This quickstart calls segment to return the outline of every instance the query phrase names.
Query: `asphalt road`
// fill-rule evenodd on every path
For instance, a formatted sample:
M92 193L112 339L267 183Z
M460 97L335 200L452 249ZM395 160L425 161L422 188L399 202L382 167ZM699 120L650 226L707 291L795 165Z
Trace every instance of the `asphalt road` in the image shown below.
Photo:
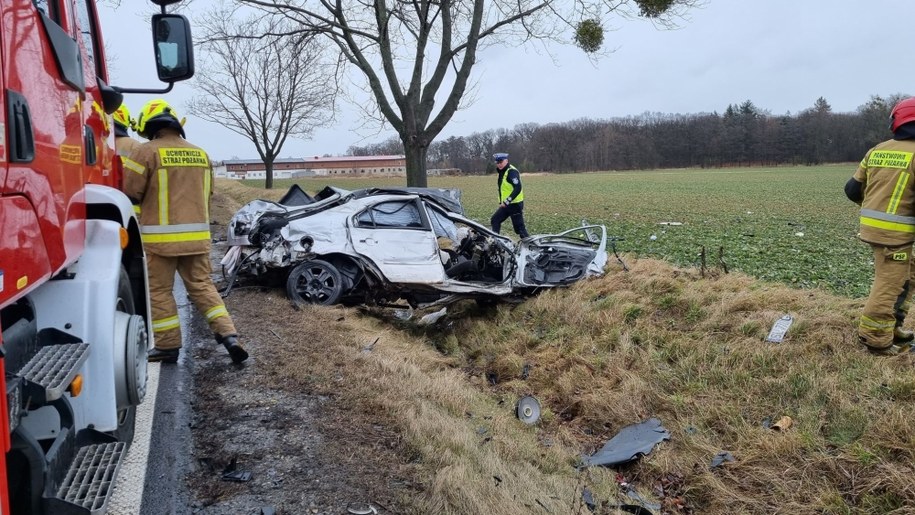
M143 403L138 409L135 438L119 473L114 494L109 504L109 515L179 515L195 513L185 483L185 476L195 466L191 430L192 409L189 402L193 394L192 353L186 351L202 341L210 342L212 336L200 317L193 317L191 306L181 281L177 279L175 293L179 303L179 316L182 322L184 348L177 364L149 364L150 388Z

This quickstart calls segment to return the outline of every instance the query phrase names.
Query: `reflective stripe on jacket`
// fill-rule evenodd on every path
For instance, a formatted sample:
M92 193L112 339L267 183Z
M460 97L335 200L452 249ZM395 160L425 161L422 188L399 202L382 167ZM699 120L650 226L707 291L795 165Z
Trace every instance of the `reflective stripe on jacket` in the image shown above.
M187 142L174 131L165 128L156 139L138 146L124 162L124 190L127 195L139 201L142 239L147 251L164 256L190 255L209 252L211 243L209 220L209 200L212 193L213 172L207 154L201 149Z
M512 193L516 186L509 181L509 176L511 171L513 171L517 174L519 182L518 187L518 194L512 198L511 203L518 203L524 200L523 190L520 183L520 172L512 165L508 165L504 170L499 172L499 179L500 203L505 201Z
M863 191L863 199L860 212L860 237L863 241L884 245L903 245L915 241L915 196L913 174L913 156L915 156L915 140L889 140L879 144L867 153L854 174L854 179L862 183Z

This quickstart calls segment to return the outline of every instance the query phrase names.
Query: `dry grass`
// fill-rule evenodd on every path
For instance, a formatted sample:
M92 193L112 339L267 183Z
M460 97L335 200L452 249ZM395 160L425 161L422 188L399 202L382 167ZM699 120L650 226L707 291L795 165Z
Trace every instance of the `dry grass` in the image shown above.
M230 298L232 313L245 312L242 333L258 335L274 351L267 371L286 380L289 387L333 395L353 410L381 420L400 434L400 455L413 466L424 494L408 501L416 513L533 513L547 509L553 513L586 513L579 496L585 486L607 507L623 500L614 469L593 468L579 474L574 466L580 454L592 452L626 425L657 416L672 435L671 440L618 472L646 498L663 503L666 512L719 513L915 513L915 415L915 354L896 358L872 357L856 347L851 336L862 303L816 290L797 290L731 273L708 277L655 260L627 258L630 273L612 263L606 276L542 294L519 305L502 305L484 310L471 303L456 305L437 327L421 328L340 308L311 308L296 312L277 294L243 292ZM525 427L513 417L514 402L526 393L536 395L546 409L538 427ZM783 344L764 342L771 324L785 312L796 318ZM782 432L764 428L764 421L790 415L795 425ZM710 459L721 450L731 451L737 461L710 470ZM229 192L240 203L246 192Z

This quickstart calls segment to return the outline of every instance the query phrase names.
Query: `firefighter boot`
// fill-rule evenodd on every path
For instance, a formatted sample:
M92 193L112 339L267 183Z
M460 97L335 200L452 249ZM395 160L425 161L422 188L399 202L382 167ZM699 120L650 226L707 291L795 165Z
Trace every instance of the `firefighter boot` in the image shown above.
M178 348L172 349L164 349L154 348L148 351L148 362L177 363L180 351Z
M221 336L217 335L216 337L217 341L225 347L234 363L239 364L246 360L249 356L247 352L238 341L237 335L233 335Z
M915 341L915 332L908 330L906 330L900 327L896 327L894 330L893 339L893 343L898 344L909 344Z
M862 345L872 354L883 356L896 356L904 352L909 349L909 344L892 344L886 347L874 347L868 344L863 338L859 338L859 343Z

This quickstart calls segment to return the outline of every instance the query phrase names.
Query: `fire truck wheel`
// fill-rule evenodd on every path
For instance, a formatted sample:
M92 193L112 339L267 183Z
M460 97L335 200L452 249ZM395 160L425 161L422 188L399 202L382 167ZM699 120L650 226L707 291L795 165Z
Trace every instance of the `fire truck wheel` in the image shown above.
M146 382L146 353L147 339L146 326L142 318L136 315L130 280L126 271L122 266L119 277L116 310L116 319L127 323L116 323L115 346L116 352L123 353L123 362L119 367L116 360L116 390L118 399L117 428L109 433L129 446L133 439L136 415L136 407L145 392ZM142 392L137 391L138 386L142 388Z

